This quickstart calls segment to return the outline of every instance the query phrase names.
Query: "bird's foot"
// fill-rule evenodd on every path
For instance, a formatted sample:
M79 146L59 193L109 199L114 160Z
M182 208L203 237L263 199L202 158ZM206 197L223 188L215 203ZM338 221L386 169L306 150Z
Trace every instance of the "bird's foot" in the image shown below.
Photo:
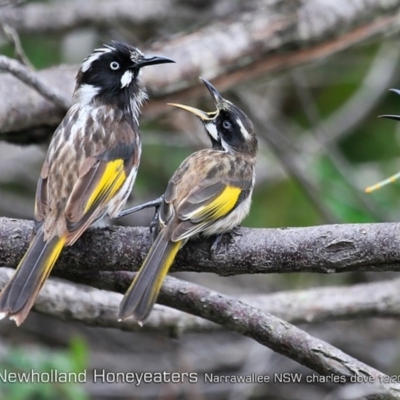
M231 230L227 232L221 234L215 235L215 239L214 242L211 247L211 255L215 254L219 252L226 251L228 250L229 245L233 243L236 236L242 236L242 234L239 226L236 226Z
M156 208L156 214L157 216L158 209L160 206L164 198L164 195L163 195L156 199L128 209L122 211L114 218L118 219L137 212L147 208L153 207Z

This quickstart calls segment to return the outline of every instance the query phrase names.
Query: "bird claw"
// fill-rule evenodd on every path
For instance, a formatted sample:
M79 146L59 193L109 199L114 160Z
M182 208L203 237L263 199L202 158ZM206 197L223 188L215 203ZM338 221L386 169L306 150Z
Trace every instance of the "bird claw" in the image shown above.
M155 208L155 212L153 217L151 221L149 226L150 232L153 236L153 240L154 239L157 234L157 230L159 218L159 206L158 206L156 207Z
M234 238L237 236L242 236L242 233L240 229L240 226L236 226L231 230L227 232L220 234L216 235L213 243L211 247L211 255L215 254L224 250L228 250L228 246L232 243L234 242Z

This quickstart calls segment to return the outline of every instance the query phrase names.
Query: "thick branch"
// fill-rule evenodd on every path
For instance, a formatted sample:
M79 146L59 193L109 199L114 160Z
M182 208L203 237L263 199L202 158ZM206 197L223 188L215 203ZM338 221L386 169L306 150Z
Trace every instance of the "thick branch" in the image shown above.
M343 377L346 382L351 382L351 378L358 377L363 382L370 384L367 399L398 399L400 388L393 384L386 384L388 377L384 374L353 358L327 343L316 338L288 323L280 319L235 299L204 288L198 285L186 282L173 278L169 278L164 286L161 295L161 301L165 301L165 297L173 300L175 306L182 310L217 323L228 329L251 338L275 351L292 359L324 375L333 375ZM66 306L63 302L59 302L60 289L65 287L61 283L59 287L53 282L50 287L55 290L47 293L51 300L47 307L53 307L57 310ZM111 310L107 308L113 301L107 303L107 297L98 291L88 290L83 297L83 307L88 306L87 301L99 300L98 294L105 303L108 315L115 313L115 309ZM119 274L121 285L127 288L132 278L131 274ZM95 303L94 302L88 322L95 322L97 317ZM38 303L38 308L43 307L42 298ZM180 332L171 330L170 333L175 334ZM113 294L111 299L116 300ZM82 300L79 296L79 305ZM151 321L158 317L154 316ZM77 303L75 297L73 302Z
M2 93L7 93L7 96L0 96L0 133L4 133L32 129L42 128L47 126L54 127L60 122L66 111L44 98L36 91L25 84L14 76L7 74L0 74L0 89ZM48 87L57 88L57 92L64 96L71 98L74 87L74 78L78 68L71 66L61 66L36 72L35 76Z
M101 290L86 286L73 284L55 279L49 279L45 284L34 306L35 311L67 321L78 321L87 325L101 327L115 328L128 331L147 331L161 333L170 336L175 336L187 332L211 331L221 327L201 318L170 308L157 305L143 328L142 328L132 319L118 322L118 308L122 298L122 294L109 291ZM8 281L14 272L11 268L0 268L0 290Z
M384 383L389 379L386 375L351 357L331 345L316 338L280 319L235 299L204 288L198 285L173 278L169 278L163 286L161 301L165 301L166 297L173 300L174 306L182 310L217 323L228 329L249 337L281 354L286 356L324 375L333 375L343 377L346 382L351 382L351 378L358 377L363 382L371 384L368 388L369 399L398 399L400 388L393 384ZM39 297L36 308L51 314L71 318L71 313L88 323L101 326L104 321L116 316L116 304L121 296L114 294L87 288L83 290L64 283L51 282L45 285L43 292ZM167 320L171 314L170 310L162 309L150 318L150 329L164 324L162 312L166 310ZM127 274L119 274L121 285L126 288L130 283L132 277ZM133 322L128 321L120 325L121 328L133 329ZM9 275L11 271L7 270L7 274L1 273L1 285L3 285L5 275ZM170 329L170 334L174 335L179 334L179 330ZM59 296L65 289L67 296ZM114 324L110 323L111 327L118 325L115 318ZM80 308L76 307L78 297Z
M100 27L111 26L118 24L128 24L138 26L153 23L162 23L169 18L188 18L193 14L186 8L184 3L180 2L179 7L174 7L175 0L150 0L143 2L136 1L133 6L132 0L115 0L111 2L107 0L73 0L68 2L68 8L62 3L30 3L23 7L6 9L2 10L3 18L21 33L33 34L38 33L60 33L81 27L96 26Z
M248 273L266 273L309 272L328 273L358 271L400 271L400 225L396 223L383 224L356 224L326 225L302 228L260 229L241 228L241 236L234 236L229 247L220 247L216 253L211 254L212 238L197 242L189 242L179 253L173 267L173 271L211 272L224 276ZM139 268L150 246L150 236L147 228L135 227L113 227L104 229L88 230L74 246L65 249L54 270L60 274L76 271L117 271L122 270L133 271ZM0 217L0 265L15 267L26 251L31 230L31 222Z
M156 44L152 50L163 54L176 60L178 64L161 66L163 73L157 68L150 68L145 72L146 83L153 91L147 115L158 113L165 110L165 100L158 102L154 99L168 95L168 101L176 101L185 96L204 93L204 88L198 83L198 76L202 75L212 80L222 90L237 83L267 72L271 73L321 59L380 34L388 33L399 25L399 0L393 1L389 4L378 0L368 0L356 3L349 7L347 0L330 0L322 2L318 0L309 0L305 2L266 1L261 13L259 9L254 12L243 13L240 18L212 24L186 36L171 38L168 42ZM0 119L1 133L7 133L56 124L62 116L53 104L43 101L33 90L28 90L14 78L7 76L0 76L0 87L3 92L9 94L2 102L0 98ZM56 87L66 96L70 95L77 66L64 69L61 73L58 68L42 71L43 80Z
M198 285L190 284L177 280L175 290L169 291L168 294L177 293L175 302L180 310L208 319L238 333L249 337L279 353L288 357L324 375L332 374L344 377L348 383L352 377L360 377L366 383L368 378L373 387L368 398L373 399L400 398L400 386L383 384L382 383L386 376L380 372L360 362L327 343L315 338L294 326L280 319L232 298L204 288Z
M42 83L34 71L30 70L29 68L18 61L14 60L0 54L0 70L4 70L10 73L23 82L29 86L33 88L40 94L60 108L67 110L70 106L70 100L51 89L51 87L47 87L43 82Z
M129 331L154 331L174 336L189 332L201 332L219 330L221 326L199 317L169 308L178 306L175 301L181 290L179 280L168 276L163 285L159 301L169 307L157 305L142 329L131 319L118 322L117 311L122 298L121 294L113 292L51 279L46 282L35 304L34 309L44 314L65 320L78 321L87 325L116 328ZM289 291L266 294L238 295L237 299L264 312L270 313L291 323L304 323L372 317L391 318L400 318L400 279L356 285L348 287L327 287L295 291ZM121 282L115 283L121 278L121 273L117 273L110 280L110 274L97 274L94 279L87 274L75 275L75 280L83 283L86 279L88 283L104 289L125 291L126 287ZM2 268L0 272L0 289L4 286L14 272L12 269ZM187 291L196 291L197 285L185 283Z
M373 385L368 398L376 399L399 398L398 393L399 388L385 383L387 379L385 375L352 358L330 345L317 339L282 320L230 297L206 289L194 284L184 282L170 277L164 286L160 296L160 301L168 304L173 298L173 305L179 309L209 320L251 338L268 347L299 362L320 373L327 375L332 374L344 377L349 383L354 376L367 380ZM257 235L261 236L263 245L268 246L269 239L280 242L284 239L278 232L285 232L286 246L296 251L298 262L303 254L310 262L314 248L305 246L298 249L299 243L294 242L296 237L304 241L301 230L318 233L314 239L323 238L324 247L340 253L349 247L354 250L354 242L368 244L368 237L376 235L378 245L380 241L380 233L386 236L383 243L393 241L387 233L397 234L396 224L372 224L368 225L344 225L278 230L243 230L244 235L236 240L230 248L234 251L224 254L224 264L231 265L229 255L237 251L236 246L242 242L241 250L249 257L249 243L245 241L250 239L258 253L263 253L263 247ZM103 254L97 254L100 248L105 247L108 254L114 257L114 250L118 253L127 249L127 240L140 246L147 237L142 228L113 228L88 234L66 253L80 248L80 256L85 264L80 263L80 271L87 271L86 275L97 282L101 282L103 273L87 267L94 261L100 265ZM4 239L17 244L17 248L24 244L29 233L28 222L2 218L0 222L0 254L5 254L6 258L14 258L12 245L4 248ZM132 273L106 273L108 285L113 284L113 280L118 282L118 290L124 291L131 281ZM101 292L90 290L83 296L84 304L94 301L104 301ZM204 243L197 243L196 246L188 245L193 250L186 255L194 262L203 259L198 255L193 257L194 247L204 252ZM345 238L351 232L355 240L332 241L333 231L342 231L341 227L346 229L338 234ZM67 308L60 300L56 293L50 292L49 296L54 302L50 306ZM81 273L74 269L74 258L72 253L67 259L72 276ZM255 265L260 262L253 253ZM60 287L55 286L56 292L61 293ZM342 261L349 261L349 253ZM123 258L130 259L129 251ZM83 254L87 249L91 249L91 253ZM129 234L133 232L137 242ZM75 300L77 291L71 294ZM104 258L104 264L110 259ZM124 264L122 259L116 262ZM108 246L113 243L114 249ZM297 230L297 235L292 234Z

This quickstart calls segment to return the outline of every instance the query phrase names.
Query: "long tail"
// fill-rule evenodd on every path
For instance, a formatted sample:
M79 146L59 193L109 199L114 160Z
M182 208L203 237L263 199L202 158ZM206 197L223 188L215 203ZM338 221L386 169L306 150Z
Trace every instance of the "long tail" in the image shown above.
M33 305L40 290L51 271L65 243L65 239L56 237L48 242L44 241L43 233L40 229L29 247L25 255L19 264L14 275L4 288L0 294L0 319L8 316L15 321L18 326L24 321Z
M166 228L159 233L148 254L142 266L125 295L120 305L119 312L119 319L122 320L132 315L137 322L142 323L148 318L155 303L163 281L170 267L174 260L177 253L182 246L182 242L173 242L169 240L169 235Z

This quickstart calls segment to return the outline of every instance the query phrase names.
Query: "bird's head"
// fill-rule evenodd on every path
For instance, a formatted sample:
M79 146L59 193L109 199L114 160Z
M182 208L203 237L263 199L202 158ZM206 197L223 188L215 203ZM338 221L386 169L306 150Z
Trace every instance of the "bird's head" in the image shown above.
M214 86L207 80L200 78L208 89L212 97L217 108L214 112L207 112L185 105L170 103L170 105L181 108L194 114L201 120L213 144L213 148L218 149L233 153L239 153L248 154L255 157L258 147L257 140L253 125L251 121L243 111L231 102L223 98Z
M139 85L139 77L141 68L151 65L174 62L173 60L159 56L145 56L141 51L134 47L125 43L114 41L109 44L97 49L84 60L77 75L77 83L75 91L78 101L87 104L94 100L124 108L131 106L138 107L146 98L145 91Z

